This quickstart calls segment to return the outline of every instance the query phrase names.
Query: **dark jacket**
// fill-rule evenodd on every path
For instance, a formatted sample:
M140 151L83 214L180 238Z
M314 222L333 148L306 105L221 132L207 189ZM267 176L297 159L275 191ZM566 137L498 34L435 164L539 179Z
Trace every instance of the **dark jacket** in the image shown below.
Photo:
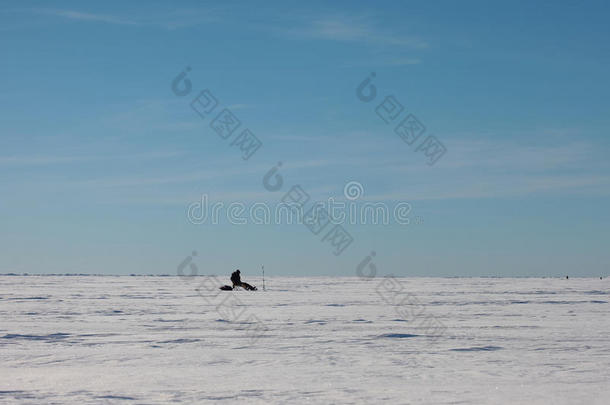
M240 273L239 271L236 271L232 273L231 278L231 282L235 285L239 285L241 284Z

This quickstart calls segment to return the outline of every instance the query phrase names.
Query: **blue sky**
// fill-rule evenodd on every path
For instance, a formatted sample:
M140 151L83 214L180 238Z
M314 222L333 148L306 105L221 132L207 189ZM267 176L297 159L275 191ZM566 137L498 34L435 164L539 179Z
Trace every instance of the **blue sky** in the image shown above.
M595 276L608 274L610 214L609 114L610 108L608 5L603 2L335 2L270 2L255 6L248 2L131 2L3 2L0 11L1 90L0 95L0 214L0 272L144 274L175 274L177 265L195 249L200 273L226 274L239 267L245 276L258 274L263 263L269 275L354 275L356 266L373 250L379 275L458 276ZM299 183L315 200L342 199L346 182L359 181L365 190L361 202L411 203L410 225L345 225L354 241L340 256L302 225L191 225L185 214L188 205L206 193L212 201L276 204L291 186ZM208 126L213 116L202 120L188 105L206 87L264 144L248 161ZM423 154L401 140L375 113L375 107L388 95L392 95L447 147L447 153L431 167ZM274 193L262 188L262 177L280 160L285 189ZM356 98L356 87L373 71L378 98L367 104ZM172 92L171 82L187 65L193 92L180 98Z

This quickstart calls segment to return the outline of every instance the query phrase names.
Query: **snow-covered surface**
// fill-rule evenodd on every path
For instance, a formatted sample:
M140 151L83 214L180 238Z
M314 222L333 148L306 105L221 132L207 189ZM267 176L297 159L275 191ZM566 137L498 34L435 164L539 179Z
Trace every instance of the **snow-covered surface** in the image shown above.
M610 358L609 279L557 279L411 278L399 279L404 289L396 293L396 280L359 280L355 278L267 278L267 292L220 292L206 287L228 282L224 279L164 277L62 276L1 276L0 281L0 403L63 404L116 403L150 404L223 402L228 403L377 403L610 404ZM260 279L243 277L261 288Z

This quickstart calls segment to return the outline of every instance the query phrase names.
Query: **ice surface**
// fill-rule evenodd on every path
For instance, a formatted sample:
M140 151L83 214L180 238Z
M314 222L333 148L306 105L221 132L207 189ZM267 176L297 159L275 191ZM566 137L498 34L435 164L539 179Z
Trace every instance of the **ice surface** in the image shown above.
M400 282L377 279L365 281L354 278L266 278L267 291L220 292L210 288L226 283L226 279L164 277L62 276L1 276L0 281L0 403L65 404L114 403L150 404L223 402L228 403L377 403L610 404L610 359L609 280L592 279L564 279L404 278ZM261 287L261 281L247 276L243 279Z

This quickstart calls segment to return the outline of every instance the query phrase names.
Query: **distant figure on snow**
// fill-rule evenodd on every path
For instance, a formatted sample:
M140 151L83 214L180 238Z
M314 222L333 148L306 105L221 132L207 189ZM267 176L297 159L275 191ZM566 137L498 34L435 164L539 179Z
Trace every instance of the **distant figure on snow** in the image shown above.
M256 290L256 287L252 286L249 284L241 281L240 275L240 271L238 268L236 271L231 274L231 281L233 284L233 288L237 287L241 287L247 290Z

